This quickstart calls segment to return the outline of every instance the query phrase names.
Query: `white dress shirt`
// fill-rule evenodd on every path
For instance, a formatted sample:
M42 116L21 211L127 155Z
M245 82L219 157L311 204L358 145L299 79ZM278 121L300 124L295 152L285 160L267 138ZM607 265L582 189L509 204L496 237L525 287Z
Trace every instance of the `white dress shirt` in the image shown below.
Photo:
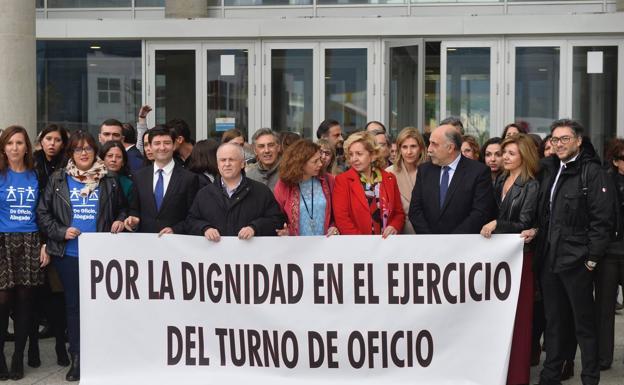
M454 174L454 173L458 166L458 164L461 158L461 154L459 154L455 160L448 165L449 169L448 171L449 179L448 178L449 187ZM443 169L440 174L440 184L442 181Z

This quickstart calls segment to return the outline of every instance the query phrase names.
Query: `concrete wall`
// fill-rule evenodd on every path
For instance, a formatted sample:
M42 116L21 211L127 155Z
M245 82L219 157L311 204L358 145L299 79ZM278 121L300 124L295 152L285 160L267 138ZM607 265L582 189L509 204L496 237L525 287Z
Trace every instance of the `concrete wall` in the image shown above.
M35 2L22 0L1 0L0 5L0 129L13 124L18 124L24 126L33 140L36 134L36 54L35 31Z
M199 18L208 16L207 0L165 0L165 18Z

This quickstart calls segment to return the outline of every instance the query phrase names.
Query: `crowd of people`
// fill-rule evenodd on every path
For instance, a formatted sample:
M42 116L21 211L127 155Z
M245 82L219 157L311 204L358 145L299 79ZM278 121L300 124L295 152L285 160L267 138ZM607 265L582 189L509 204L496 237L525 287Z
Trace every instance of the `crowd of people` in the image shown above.
M465 135L461 119L447 118L426 135L413 127L404 127L393 141L382 122L373 121L345 138L340 122L325 119L316 130L317 141L265 128L255 131L249 144L240 129L225 131L219 141L209 139L193 142L189 125L180 118L148 129L145 119L152 108L143 105L136 126L111 119L102 122L97 140L85 131L67 132L63 127L51 124L38 135L34 153L26 129L11 125L0 134L0 346L5 347L9 317L13 315L15 348L9 367L3 354L0 358L0 380L23 378L24 354L28 342L28 366L39 367L38 326L44 318L53 330L58 364L70 367L65 379L75 381L80 379L80 320L78 270L80 234L88 232L131 232L198 235L217 243L223 235L246 240L256 236L302 236L377 235L383 238L405 234L480 234L486 238L502 233L520 234L526 243L507 380L507 384L529 384L530 366L539 364L542 350L546 352L540 384L555 384L572 375L576 346L580 346L583 384L598 384L601 370L609 369L613 361L614 319L618 286L624 282L624 243L620 234L624 207L624 139L613 139L603 165L576 120L561 119L552 123L550 135L543 140L516 123L506 126L502 138L490 138L481 146L473 136ZM70 348L67 355L65 329Z

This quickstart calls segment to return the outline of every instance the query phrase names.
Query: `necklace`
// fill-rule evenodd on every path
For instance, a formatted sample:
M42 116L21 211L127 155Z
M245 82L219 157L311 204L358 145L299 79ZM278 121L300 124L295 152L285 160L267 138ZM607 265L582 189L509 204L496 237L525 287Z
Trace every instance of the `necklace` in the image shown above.
M310 227L313 228L314 222L314 183L313 179L310 179L311 183L311 210L309 209L305 198L301 191L301 188L299 184L299 187L300 195L305 207L305 209L309 218Z

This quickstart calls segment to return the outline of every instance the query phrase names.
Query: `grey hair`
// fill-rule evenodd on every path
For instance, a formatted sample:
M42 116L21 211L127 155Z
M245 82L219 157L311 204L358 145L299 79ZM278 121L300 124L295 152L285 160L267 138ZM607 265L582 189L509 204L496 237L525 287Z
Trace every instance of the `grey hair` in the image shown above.
M461 147L463 139L461 134L455 129L449 129L445 130L444 134L448 142L455 145L455 150L457 151L461 151Z
M245 159L245 156L243 147L233 143L227 142L219 145L217 149L217 154L222 148L229 147L236 149L240 159L243 160Z
M272 135L278 142L279 137L277 133L271 129L269 128L260 128L260 129L256 131L252 137L252 143L255 145L258 139L262 136L267 135Z
M455 127L459 130L461 135L464 135L464 127L462 122L460 118L453 116L451 116L444 119L440 122L440 125L450 125Z
M376 129L370 132L374 136L380 135L384 135L386 140L386 142L389 146L391 143L391 139L389 134L381 129Z

